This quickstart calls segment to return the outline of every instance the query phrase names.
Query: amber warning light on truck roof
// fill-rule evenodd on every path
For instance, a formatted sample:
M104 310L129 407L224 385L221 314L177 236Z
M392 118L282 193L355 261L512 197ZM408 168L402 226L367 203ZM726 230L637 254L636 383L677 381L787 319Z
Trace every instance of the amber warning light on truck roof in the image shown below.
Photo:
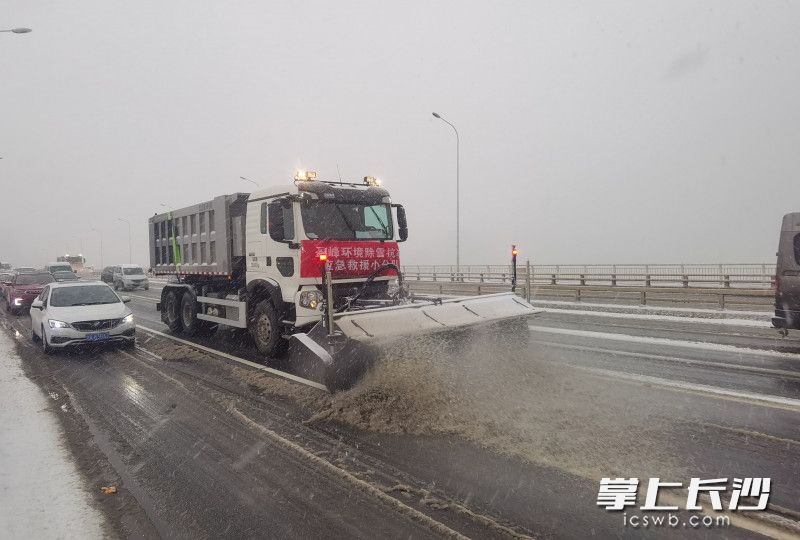
M312 181L316 179L317 173L314 171L297 170L295 177L295 181Z
M375 177L369 176L365 176L364 179L364 184L369 186L373 186L377 187L381 185L381 180Z

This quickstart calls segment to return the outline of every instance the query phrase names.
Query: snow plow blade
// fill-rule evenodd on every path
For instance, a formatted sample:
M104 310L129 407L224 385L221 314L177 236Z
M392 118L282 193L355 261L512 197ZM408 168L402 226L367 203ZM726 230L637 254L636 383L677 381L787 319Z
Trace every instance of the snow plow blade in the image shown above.
M527 319L540 311L523 299L511 292L479 296L438 299L418 299L396 306L356 310L335 314L333 333L320 322L307 333L293 334L289 354L292 365L302 366L307 376L322 380L331 392L351 387L384 352L394 346L402 346L402 340L428 336L432 339L463 341L474 329L494 326L510 329L519 340L527 337Z

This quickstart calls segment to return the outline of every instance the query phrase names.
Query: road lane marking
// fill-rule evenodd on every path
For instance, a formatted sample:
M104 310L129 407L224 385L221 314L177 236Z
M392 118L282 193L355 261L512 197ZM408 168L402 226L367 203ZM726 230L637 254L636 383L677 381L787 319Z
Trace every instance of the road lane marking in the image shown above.
M538 340L532 340L531 342L541 344L550 347L561 348L606 354L617 356L623 356L673 362L706 366L726 368L751 372L768 375L800 379L800 372L792 372L792 371L735 364L724 362L717 362L684 358L664 355L641 353L596 347L575 345L557 342Z
M129 297L134 298L146 300L153 302L160 302L159 298L149 297L137 295L134 295L128 294Z
M800 446L800 440L790 439L752 430L730 426L726 426L708 422L686 422L689 423L693 423L697 425L731 432L747 437L763 438L777 443L783 445L795 445Z
M736 326L763 328L773 328L771 322L765 321L742 319L704 318L663 315L658 315L639 313L628 313L566 309L541 307L545 313L576 315L595 317L599 317L644 320L667 322L678 322L694 324L710 324Z
M646 336L636 336L627 334L602 332L529 325L530 331L606 340L621 341L644 344L696 349L709 351L734 353L740 355L755 355L796 360L800 360L800 354L769 350L747 348L724 344L688 341Z
M800 400L776 396L731 390L702 384L675 381L652 376L633 374L617 371L572 364L563 364L564 365L576 369L607 377L616 380L622 380L659 386L718 397L751 403L800 413Z
M327 392L328 390L324 385L295 375L271 368L262 365L242 358L179 338L173 336L144 326L139 325L136 327L142 330L203 351L218 356L258 369L289 380Z
M344 469L309 451L295 442L285 438L276 432L257 422L233 406L231 412L245 424L258 431L279 445L295 453L329 474L350 484L353 488L378 500L407 518L425 525L434 532L449 538L467 539L467 537L444 524L395 498L374 485L356 476ZM518 537L530 538L519 534Z

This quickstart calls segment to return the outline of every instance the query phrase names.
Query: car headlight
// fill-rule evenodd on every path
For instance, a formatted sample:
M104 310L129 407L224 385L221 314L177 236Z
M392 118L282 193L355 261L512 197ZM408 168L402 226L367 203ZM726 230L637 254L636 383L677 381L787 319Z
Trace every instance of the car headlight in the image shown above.
M322 292L314 290L310 290L308 291L301 291L299 301L300 306L305 308L316 309L323 299Z
M56 329L59 328L68 328L70 324L61 321L49 319L48 321L50 328Z
M125 324L129 324L134 322L134 315L131 313L122 319L122 323Z
M22 305L23 299L21 298L15 298L14 301L15 306L19 306Z

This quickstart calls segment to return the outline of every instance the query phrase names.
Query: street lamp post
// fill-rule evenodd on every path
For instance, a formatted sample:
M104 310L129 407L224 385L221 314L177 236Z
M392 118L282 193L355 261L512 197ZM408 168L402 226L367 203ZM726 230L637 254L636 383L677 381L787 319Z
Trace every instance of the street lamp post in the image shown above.
M441 120L450 126L453 130L456 136L456 219L456 274L460 273L460 177L460 139L459 134L455 126L450 122L434 111L432 115L436 118Z
M33 32L30 28L26 28L22 27L20 28L6 29L0 30L0 32L9 32L17 34L21 34Z
M91 230L98 233L99 234L100 242L100 264L101 272L104 266L103 261L103 236L102 231L99 230L93 227L92 226Z
M256 187L260 187L260 184L259 184L253 180L243 176L240 176L240 179L253 183Z
M131 224L129 220L122 218L118 218L118 220L126 223L128 227L128 233L129 255L129 264L132 263L132 257L131 236Z

